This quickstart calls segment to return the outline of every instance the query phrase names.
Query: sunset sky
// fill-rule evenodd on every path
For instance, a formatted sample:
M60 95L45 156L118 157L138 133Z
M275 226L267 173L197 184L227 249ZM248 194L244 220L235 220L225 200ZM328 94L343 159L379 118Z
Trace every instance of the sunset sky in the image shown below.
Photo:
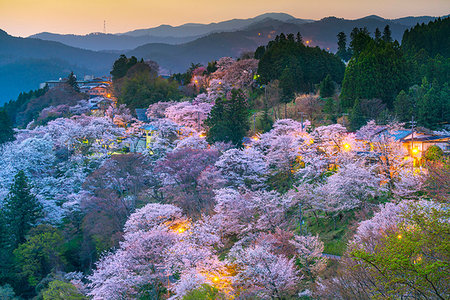
M345 18L353 19L373 14L388 18L425 15L438 16L450 14L450 0L312 0L228 0L224 1L208 0L185 1L181 0L32 0L0 0L0 28L12 35L25 37L37 33L45 31L59 33L69 33L82 34L103 31L103 21L106 20L108 33L124 32L135 29L154 27L162 24L179 25L190 22L205 23L221 21L236 18L246 18L253 17L266 12L285 12L299 18L318 19L332 15Z

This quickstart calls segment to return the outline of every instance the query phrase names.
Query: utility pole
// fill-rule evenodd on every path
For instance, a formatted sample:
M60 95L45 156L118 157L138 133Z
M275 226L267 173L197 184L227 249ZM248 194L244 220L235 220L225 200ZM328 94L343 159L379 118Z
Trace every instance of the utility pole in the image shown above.
M299 112L301 116L301 132L303 132L303 131L304 125L303 127L304 121L303 123L304 113L303 112Z
M415 123L414 119L414 115L412 116L411 125L411 148L412 166L412 172L414 172L414 165L415 161L414 152L414 129L416 121Z
M253 130L255 136L256 134L256 113L253 113Z
M104 26L103 31L105 35L106 33L106 20L104 20Z
M299 226L301 236L303 234L302 227L303 220L302 219L302 205L303 204L299 203Z

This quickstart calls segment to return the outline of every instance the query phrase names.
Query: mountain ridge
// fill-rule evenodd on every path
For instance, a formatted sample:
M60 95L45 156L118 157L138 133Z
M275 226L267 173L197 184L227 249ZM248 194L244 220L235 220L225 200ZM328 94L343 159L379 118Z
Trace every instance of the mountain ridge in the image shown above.
M10 36L5 31L0 30L0 75L0 88L3 92L0 96L0 103L16 97L22 91L36 89L41 82L66 76L70 71L74 71L77 75L103 75L108 74L113 62L122 53L156 61L162 68L165 74L183 72L193 63L201 63L205 64L210 61L225 56L239 57L242 52L253 51L260 45L265 45L279 33L295 33L300 32L309 46L317 46L332 52L336 51L337 33L344 30L348 37L353 27L367 27L372 34L377 26L381 31L385 25L390 25L392 32L392 37L400 41L404 31L417 23L429 21L436 17L407 17L391 20L372 15L353 20L334 17L328 17L320 20L308 22L302 19L295 19L288 15L280 15L285 21L269 18L265 14L256 21L249 22L240 30L216 32L195 37L181 38L173 37L172 44L165 42L164 38L146 44L144 39L134 45L127 40L136 40L140 37L106 35L112 38L122 38L125 46L117 49L101 49L97 51L90 50L86 47L74 47L61 42L44 40L35 38L21 38ZM95 39L103 36L103 33L93 33L85 36Z

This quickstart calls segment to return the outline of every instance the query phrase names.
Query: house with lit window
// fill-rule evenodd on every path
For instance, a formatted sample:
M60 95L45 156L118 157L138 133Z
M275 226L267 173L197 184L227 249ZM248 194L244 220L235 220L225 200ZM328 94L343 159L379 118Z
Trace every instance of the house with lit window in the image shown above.
M374 132L374 136L380 136L387 135L395 140L401 143L410 156L420 159L425 151L432 146L437 146L443 150L446 155L450 154L450 135L444 135L436 134L432 131L425 129L417 129L413 131L406 129L389 132L387 128L383 126L379 126L379 128ZM364 141L362 137L358 137L358 132L356 135L357 140ZM370 151L370 143L367 143L368 151Z
M109 86L105 84L103 84L90 88L87 92L87 94L91 97L97 97L102 96L100 97L110 98L111 96L110 90Z

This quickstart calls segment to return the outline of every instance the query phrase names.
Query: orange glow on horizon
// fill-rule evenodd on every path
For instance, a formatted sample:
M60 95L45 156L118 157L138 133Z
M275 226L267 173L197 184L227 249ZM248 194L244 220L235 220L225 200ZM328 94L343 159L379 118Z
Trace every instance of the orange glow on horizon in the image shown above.
M103 21L106 20L106 33L123 33L131 30L155 27L164 24L177 26L188 23L204 23L219 22L236 18L241 19L251 18L269 12L284 12L298 18L318 20L331 15L348 19L355 19L374 14L390 19L403 17L411 15L416 16L423 15L442 16L448 12L448 0L418 1L399 0L394 4L387 0L379 0L375 6L371 3L346 0L337 1L323 0L312 2L304 0L285 0L276 2L267 0L251 0L245 1L231 0L227 1L227 5L221 5L220 1L202 0L197 0L193 6L191 1L119 0L112 1L102 0L93 1L81 0L75 1L43 0L39 1L29 0L22 0L8 1L0 1L0 28L15 36L27 36L41 32L84 34L95 32L103 32Z

